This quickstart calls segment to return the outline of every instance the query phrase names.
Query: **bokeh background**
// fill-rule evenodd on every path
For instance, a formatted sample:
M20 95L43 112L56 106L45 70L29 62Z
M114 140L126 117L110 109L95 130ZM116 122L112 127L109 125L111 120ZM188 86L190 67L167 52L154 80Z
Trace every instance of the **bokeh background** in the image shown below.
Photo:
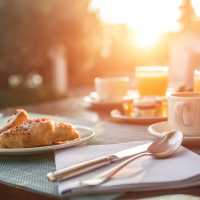
M181 84L188 86L192 86L192 74L194 69L200 69L200 0L195 0L76 0L0 0L0 108L5 107L40 102L67 97L69 89L81 86L92 85L96 76L118 76L124 75L128 76L134 80L134 70L135 66L166 65L170 67L170 83L169 87L175 87ZM132 86L134 89L134 81Z

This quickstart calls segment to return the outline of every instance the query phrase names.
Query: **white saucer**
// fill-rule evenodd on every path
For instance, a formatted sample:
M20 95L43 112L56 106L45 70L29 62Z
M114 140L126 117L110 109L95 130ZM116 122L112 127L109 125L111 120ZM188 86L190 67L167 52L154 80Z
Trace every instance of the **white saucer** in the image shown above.
M95 92L91 92L89 95L84 97L84 101L87 103L91 104L92 105L99 105L97 106L106 105L122 105L123 101L124 100L119 101L105 100L103 100L99 98L97 93Z
M148 130L149 133L159 138L160 137L168 133L168 132L173 131L173 130L169 124L168 125L168 121L163 121L165 122L161 122L150 125L147 130ZM189 141L194 142L198 142L200 147L200 136L184 136L184 142Z
M110 114L113 118L120 119L124 120L125 121L136 123L145 124L149 124L158 122L167 120L167 117L160 116L158 115L159 116L149 117L140 117L128 116L124 115L122 110L118 109L114 109L116 110L112 110Z

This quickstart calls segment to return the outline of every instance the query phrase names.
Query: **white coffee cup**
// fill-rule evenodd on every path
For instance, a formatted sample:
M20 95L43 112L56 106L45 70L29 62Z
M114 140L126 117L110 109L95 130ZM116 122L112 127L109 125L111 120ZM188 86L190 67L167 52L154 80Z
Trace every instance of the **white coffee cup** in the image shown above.
M168 122L170 126L171 126L173 130L178 130L182 132L184 136L196 136L200 135L200 92L176 92L178 93L173 93L168 96Z
M123 96L127 95L128 85L128 84L130 80L128 77L98 77L96 78L95 79L95 91L98 95L100 99L100 100L113 101L118 102L122 101Z

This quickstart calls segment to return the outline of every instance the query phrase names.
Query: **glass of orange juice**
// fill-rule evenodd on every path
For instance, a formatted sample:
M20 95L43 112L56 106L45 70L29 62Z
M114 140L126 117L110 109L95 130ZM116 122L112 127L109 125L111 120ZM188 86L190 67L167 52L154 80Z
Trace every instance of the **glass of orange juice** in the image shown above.
M194 71L193 80L193 91L196 92L200 92L200 70L196 70Z
M139 66L135 68L135 73L136 79L137 89L141 97L142 96L150 96L154 95L165 96L167 90L168 82L168 67L166 66Z

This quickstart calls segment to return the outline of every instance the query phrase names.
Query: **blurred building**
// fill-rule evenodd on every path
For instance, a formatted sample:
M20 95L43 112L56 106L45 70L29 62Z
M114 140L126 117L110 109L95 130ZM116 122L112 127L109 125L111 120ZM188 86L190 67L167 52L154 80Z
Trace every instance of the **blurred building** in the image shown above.
M180 32L176 33L172 40L171 39L171 43L169 51L170 81L170 87L175 87L176 89L182 85L184 85L189 88L192 88L193 84L193 74L194 70L200 70L200 19L196 16L190 0L184 0L179 8L182 14L178 21L181 24L182 28Z
M187 85L188 87L192 87L193 83L193 71L196 70L200 70L200 35L198 32L188 31L184 31L179 34L172 40L171 45L169 50L170 52L170 59L169 64L170 68L169 72L170 76L170 87L174 87L176 88L180 86L181 85Z

